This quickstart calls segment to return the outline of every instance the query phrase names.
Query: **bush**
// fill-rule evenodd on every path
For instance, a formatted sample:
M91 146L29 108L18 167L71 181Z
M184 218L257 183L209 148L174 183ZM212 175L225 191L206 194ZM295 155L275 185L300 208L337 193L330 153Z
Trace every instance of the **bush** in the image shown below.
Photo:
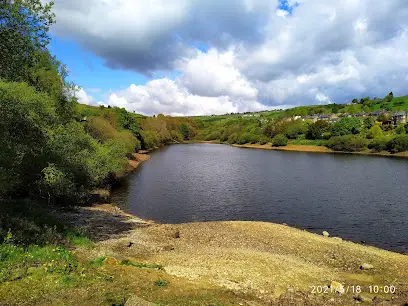
M141 131L140 133L142 140L142 147L145 149L150 149L156 147L160 145L160 140L156 132L147 130L149 131Z
M390 138L388 137L380 137L375 139L368 144L368 148L375 152L379 152L387 150L388 145L390 141Z
M367 139L375 139L383 136L383 132L380 126L376 125L375 125L373 126L372 126L366 136Z
M115 138L117 132L115 128L111 125L109 121L101 117L95 116L88 118L85 127L86 131L94 138L102 142L104 142Z
M270 138L269 138L265 136L261 136L259 142L261 145L268 144L266 143L270 142Z
M282 146L286 146L288 143L288 139L285 135L281 134L279 134L275 136L272 141L272 146L277 147Z
M338 122L334 123L331 129L331 132L333 136L342 136L346 135L355 134L354 135L359 133L361 128L361 123L360 119L356 118L352 118L347 117L340 119Z
M330 138L328 143L328 147L336 151L355 152L361 151L366 148L367 142L366 144L366 140L359 136L350 135L347 135L343 136L337 136Z
M227 142L230 144L233 144L238 142L238 137L240 136L236 133L232 133L234 134L231 134L228 138Z
M396 133L399 134L406 134L405 125L403 124L399 124L395 130Z
M408 135L398 135L388 143L387 148L391 153L396 153L401 152L408 151Z

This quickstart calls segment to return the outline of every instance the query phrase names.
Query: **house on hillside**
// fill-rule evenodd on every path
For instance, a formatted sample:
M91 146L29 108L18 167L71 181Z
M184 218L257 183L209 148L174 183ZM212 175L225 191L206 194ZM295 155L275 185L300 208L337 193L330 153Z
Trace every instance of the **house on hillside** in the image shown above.
M391 120L394 125L397 125L401 123L407 123L407 113L403 111L398 111L400 112L396 112L392 113Z
M303 122L305 120L311 120L312 122L316 122L318 120L318 116L316 115L311 115L303 117L302 118Z

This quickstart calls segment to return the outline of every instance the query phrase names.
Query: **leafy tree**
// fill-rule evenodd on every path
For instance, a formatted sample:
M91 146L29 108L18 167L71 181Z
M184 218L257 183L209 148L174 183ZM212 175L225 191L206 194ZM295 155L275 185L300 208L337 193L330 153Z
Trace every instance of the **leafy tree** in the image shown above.
M50 11L54 3L43 5L41 0L1 0L0 6L0 78L11 81L28 81L30 78L30 69L36 66L37 62L41 60L41 55L44 51L50 40L48 33L49 28L54 22L54 14ZM39 71L40 74L44 72Z
M331 126L329 122L323 120L319 120L309 125L308 130L306 134L306 138L309 139L321 139L323 134L324 133L328 131L329 131L330 127Z
M328 147L336 151L355 152L362 151L367 145L367 143L365 139L359 136L353 135L345 135L343 136L337 136L330 138L328 143Z
M383 136L383 132L380 126L376 125L373 125L370 129L368 133L367 134L367 139L375 139Z
M375 121L372 117L368 117L364 119L363 122L363 126L364 128L369 130L374 125Z
M408 151L408 135L398 135L388 143L387 148L391 153L396 153L401 152Z
M384 113L382 113L378 116L377 121L382 123L385 124L389 122L389 118L388 114Z
M404 124L400 124L396 127L395 132L398 134L406 134L405 126Z
M358 134L360 131L361 127L361 123L360 119L356 118L352 118L346 117L345 118L341 118L338 122L334 123L331 129L331 132L333 136L342 136L352 134Z
M385 102L391 102L392 101L394 97L392 92L390 92L384 99Z
M275 136L272 141L272 146L277 147L282 146L286 146L288 143L288 139L285 135L281 134L279 134Z
M190 139L190 133L188 125L184 123L183 122L180 126L181 135L182 134L184 139Z
M368 148L374 151L375 152L381 152L387 150L388 145L390 141L389 137L380 137L373 140L368 144Z

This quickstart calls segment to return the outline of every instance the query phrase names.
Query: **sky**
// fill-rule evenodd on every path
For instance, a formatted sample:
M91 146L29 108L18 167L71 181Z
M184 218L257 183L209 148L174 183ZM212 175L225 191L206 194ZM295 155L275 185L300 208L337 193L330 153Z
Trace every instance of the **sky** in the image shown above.
M350 102L353 98L372 97L383 97L391 91L397 96L408 95L408 2L404 0L373 1L367 0L347 0L337 1L315 0L89 0L53 0L56 23L51 29L52 41L49 49L68 67L71 80L81 87L77 94L80 103L91 105L106 105L123 107L130 111L147 115L160 114L179 116L219 114L287 108L302 105Z

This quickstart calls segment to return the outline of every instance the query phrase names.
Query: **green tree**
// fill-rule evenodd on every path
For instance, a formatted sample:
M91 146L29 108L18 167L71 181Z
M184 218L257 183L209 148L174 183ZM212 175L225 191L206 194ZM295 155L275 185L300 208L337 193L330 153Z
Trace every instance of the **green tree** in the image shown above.
M40 0L1 0L0 6L0 78L11 81L26 81L30 79L30 69L36 65L50 40L48 33L50 25L54 23L54 14L50 11L53 5L52 1L44 6Z
M343 136L337 136L330 138L328 143L328 147L336 151L355 152L361 151L366 148L367 145L367 141L363 138L359 136L353 135L347 135Z
M183 122L180 126L181 135L182 134L184 139L187 140L185 139L190 139L190 133L188 125L184 123Z
M329 131L330 127L331 126L329 122L323 120L319 120L309 125L308 130L306 134L306 138L309 139L321 139L323 134L324 133L328 131Z
M404 124L400 124L396 127L395 132L398 134L406 134L405 126Z
M288 139L285 135L281 134L279 134L275 136L272 141L272 146L277 147L282 146L286 146L288 143Z
M370 139L375 139L383 136L383 132L380 126L376 125L373 125L370 129L368 133L367 134L367 138Z
M356 118L352 118L346 117L345 118L341 118L338 122L334 123L331 129L331 132L333 136L342 136L352 134L358 134L360 131L361 127L361 123L360 119Z
M375 121L372 117L368 117L364 119L363 122L363 126L364 128L369 130L373 125L374 125Z

